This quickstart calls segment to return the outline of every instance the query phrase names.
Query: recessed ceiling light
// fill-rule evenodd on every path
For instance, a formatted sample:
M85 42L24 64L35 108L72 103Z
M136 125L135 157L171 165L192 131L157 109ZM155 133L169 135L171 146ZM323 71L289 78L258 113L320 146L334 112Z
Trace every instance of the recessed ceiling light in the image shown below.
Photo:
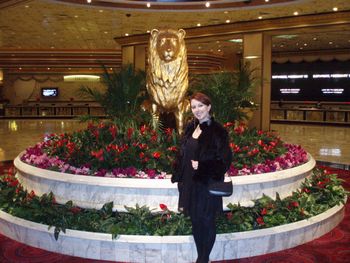
M228 19L224 22L229 23L230 23L230 20Z
M337 7L333 7L333 11L338 11L338 8Z
M258 19L262 19L262 16L259 16Z
M104 10L99 10L100 13L104 12L102 11Z
M50 67L48 67L47 70L50 70Z
M329 43L330 45L334 43L332 42L331 40Z
M242 43L243 41L243 39L231 39L227 41L237 43Z
M218 41L217 39L216 43L220 43L219 39Z
M74 18L78 18L78 15L74 15Z
M22 70L22 68L20 67L17 69Z
M110 69L111 70L113 70L112 66Z
M151 3L148 2L146 5L148 9L149 8L151 7Z
M129 36L129 34L127 33L125 33L125 36Z
M91 3L91 0L87 0L87 3Z
M312 39L315 41L318 39L315 37Z
M305 43L304 42L304 46L307 46L309 44Z
M89 70L92 70L92 68L89 68Z
M299 35L277 35L279 36L275 36L275 38L286 39L292 39L297 37Z
M224 14L228 14L228 11L224 11Z
M150 33L150 30L147 30L147 33Z
M25 8L29 8L29 5L25 5Z
M297 15L299 14L298 11L296 11L292 14Z
M71 70L71 68L68 68L68 70Z
M206 2L205 5L208 9L210 6L210 2Z
M302 47L298 48L301 50L304 48Z
M221 52L221 49L218 49L218 52Z
M282 44L279 46L282 48L285 46Z
M199 46L198 45L198 49L201 49L203 47Z
M197 27L200 27L202 25L199 23L197 23Z
M56 47L52 46L51 45L51 49L54 49Z
M104 31L104 34L108 34L108 31Z
M269 2L269 0L265 0L265 2Z

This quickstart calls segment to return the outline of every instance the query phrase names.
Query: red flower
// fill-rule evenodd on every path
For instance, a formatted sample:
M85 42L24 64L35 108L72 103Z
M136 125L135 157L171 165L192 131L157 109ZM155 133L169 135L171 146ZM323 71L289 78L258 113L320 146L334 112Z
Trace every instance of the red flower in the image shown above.
M100 160L101 161L105 160L104 159L103 154L103 149L100 149L100 150L96 152L92 151L91 154L91 156L93 156Z
M127 133L127 137L130 139L132 137L134 130L133 128L128 128Z
M267 213L267 209L265 208L263 208L260 213L262 215L266 215Z
M308 193L312 192L307 188L304 188L303 187L302 192Z
M156 159L159 159L161 157L161 153L159 152L155 152L151 155Z
M173 132L173 129L169 128L167 128L165 129L165 133L167 136L171 136Z
M238 126L238 127L234 129L235 133L239 135L240 134L242 134L244 132L245 128L244 126Z
M144 152L142 152L139 154L139 158L142 159L143 159L145 155Z
M117 131L117 127L115 125L111 125L113 126L109 127L109 130L113 138L113 140L116 136Z
M224 126L225 128L229 127L234 126L234 123L232 122L228 122L224 124Z
M28 197L32 199L33 198L35 197L35 192L32 190L28 195Z
M172 147L168 147L167 150L175 152L179 151L178 150L176 146L170 146Z
M263 218L264 217L258 217L256 220L259 225L264 225L265 224Z
M70 211L74 214L75 214L79 213L82 209L78 207L74 207L70 208Z
M226 215L227 219L230 220L232 219L233 215L233 213L232 212L228 212Z
M159 205L161 210L165 211L168 210L167 206L165 204L161 204Z
M144 134L147 130L147 126L146 125L142 125L140 128L140 132L143 136Z

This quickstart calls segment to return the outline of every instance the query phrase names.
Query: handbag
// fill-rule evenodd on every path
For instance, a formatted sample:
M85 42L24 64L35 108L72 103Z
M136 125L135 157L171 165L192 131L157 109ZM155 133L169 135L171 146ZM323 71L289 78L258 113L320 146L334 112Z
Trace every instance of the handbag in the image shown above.
M233 192L233 187L232 180L230 177L230 181L213 181L209 182L208 186L208 190L211 195L218 196L223 196L228 197L226 196L231 196Z

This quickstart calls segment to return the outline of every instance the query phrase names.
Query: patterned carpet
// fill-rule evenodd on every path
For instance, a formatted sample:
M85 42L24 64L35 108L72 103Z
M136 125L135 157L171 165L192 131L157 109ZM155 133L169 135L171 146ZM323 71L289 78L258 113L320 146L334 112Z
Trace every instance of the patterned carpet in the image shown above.
M346 212L344 220L335 228L330 232L320 238L299 246L279 252L249 258L233 260L219 261L215 263L305 263L350 263L350 200L346 205ZM109 261L92 260L58 254L35 248L16 242L4 236L0 235L0 263L41 263L48 262L52 263L56 262L63 263L101 263ZM324 168L338 174L340 178L345 179L344 187L350 191L350 171L326 167ZM0 175L11 166L11 163L0 163Z

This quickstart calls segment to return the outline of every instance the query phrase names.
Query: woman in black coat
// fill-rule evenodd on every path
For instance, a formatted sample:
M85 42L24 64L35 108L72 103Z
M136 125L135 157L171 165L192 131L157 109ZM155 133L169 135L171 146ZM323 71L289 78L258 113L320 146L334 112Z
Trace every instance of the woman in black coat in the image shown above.
M232 158L227 131L217 122L210 116L211 102L209 97L202 93L196 93L191 98L191 109L195 118L187 125L182 139L181 146L175 167L175 172L173 173L172 182L178 182L179 196L179 210L191 218L193 235L197 250L198 257L196 262L200 263L209 261L209 256L215 241L216 233L215 219L217 214L222 212L222 197L214 196L208 193L208 183L217 180L224 181L224 176L230 165Z

